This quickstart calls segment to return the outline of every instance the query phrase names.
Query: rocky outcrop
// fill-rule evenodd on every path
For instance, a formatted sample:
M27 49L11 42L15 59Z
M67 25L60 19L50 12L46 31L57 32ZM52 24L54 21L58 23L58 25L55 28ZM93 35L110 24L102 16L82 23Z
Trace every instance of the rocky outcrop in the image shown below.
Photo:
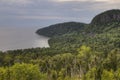
M102 25L107 24L113 22L120 22L120 10L118 9L114 10L112 10L106 11L94 17L91 23L93 25Z

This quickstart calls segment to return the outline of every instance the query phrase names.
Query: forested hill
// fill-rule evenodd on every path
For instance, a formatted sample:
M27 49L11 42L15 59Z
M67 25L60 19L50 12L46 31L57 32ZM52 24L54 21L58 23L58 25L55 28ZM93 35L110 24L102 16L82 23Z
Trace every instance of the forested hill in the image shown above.
M85 25L88 25L84 23L74 22L64 22L66 23L62 23L51 25L47 27L37 30L36 33L42 35L49 37L61 35L68 33L75 32L73 31L77 32L82 31Z
M91 46L89 47L93 48L98 51L103 51L104 49L108 51L114 47L115 48L119 48L120 46L119 34L120 32L120 10L116 9L112 10L109 10L101 13L94 17L90 24L79 23L73 22L62 23L49 26L42 29L39 29L37 32L38 34L51 37L51 40L50 38L49 43L50 47L63 50L64 51L70 51L75 50L84 44L84 45Z
M112 29L112 28L120 26L120 10L118 9L112 9L114 10L109 10L99 14L94 17L90 24L81 23L77 22L68 22L62 23L51 25L47 27L40 29L39 28L36 32L37 34L46 36L51 37L59 35L62 35L68 33L77 32L81 33L79 32L91 33L98 32L96 33L104 32L104 31Z

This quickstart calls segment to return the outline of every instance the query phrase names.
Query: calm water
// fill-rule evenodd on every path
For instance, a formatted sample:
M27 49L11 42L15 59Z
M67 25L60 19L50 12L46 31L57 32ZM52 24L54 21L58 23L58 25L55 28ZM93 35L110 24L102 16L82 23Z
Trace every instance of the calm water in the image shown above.
M10 50L21 49L28 48L43 47L49 47L48 42L48 40L49 38L42 36L37 35L35 32L38 28L31 28L33 27L28 28L12 27L7 28L9 27L0 27L0 50L3 51Z

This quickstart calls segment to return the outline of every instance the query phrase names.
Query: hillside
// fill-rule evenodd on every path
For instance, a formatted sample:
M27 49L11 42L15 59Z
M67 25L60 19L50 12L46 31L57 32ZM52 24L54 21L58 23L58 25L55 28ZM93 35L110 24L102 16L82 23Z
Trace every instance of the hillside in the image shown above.
M109 10L99 14L95 16L91 22L92 25L103 25L110 24L114 22L115 23L116 22L120 22L120 10L118 9L112 9L114 10Z
M64 22L66 23L62 23L51 25L47 27L40 29L36 31L37 34L42 35L49 37L62 35L68 33L75 32L73 31L77 32L81 31L85 28L83 27L87 24L76 22Z
M115 9L113 10L109 10L101 13L95 16L91 22L86 30L86 32L95 33L100 33L105 32L111 29L118 27L120 27L120 10L119 9Z

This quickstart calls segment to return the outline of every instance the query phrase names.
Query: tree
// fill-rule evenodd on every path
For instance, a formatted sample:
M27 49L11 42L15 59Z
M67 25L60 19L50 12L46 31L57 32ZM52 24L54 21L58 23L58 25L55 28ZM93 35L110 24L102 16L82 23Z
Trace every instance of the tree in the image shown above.
M95 67L91 69L86 73L86 74L83 79L84 80L95 80L96 78L96 71L97 71Z
M42 73L39 71L39 67L37 65L29 64L22 63L22 64L17 63L11 67L5 68L0 68L0 77L1 79L0 80L46 80L46 75Z
M119 67L115 73L115 76L116 80L120 80L120 69Z
M78 53L77 58L81 59L80 60L80 68L82 69L79 69L84 71L81 71L85 74L91 67L92 55L93 57L92 53L91 48L83 45L84 46L82 46L78 49Z
M102 75L101 73L102 77L101 80L115 80L114 75L114 74L113 70L111 70L109 71L104 69Z

